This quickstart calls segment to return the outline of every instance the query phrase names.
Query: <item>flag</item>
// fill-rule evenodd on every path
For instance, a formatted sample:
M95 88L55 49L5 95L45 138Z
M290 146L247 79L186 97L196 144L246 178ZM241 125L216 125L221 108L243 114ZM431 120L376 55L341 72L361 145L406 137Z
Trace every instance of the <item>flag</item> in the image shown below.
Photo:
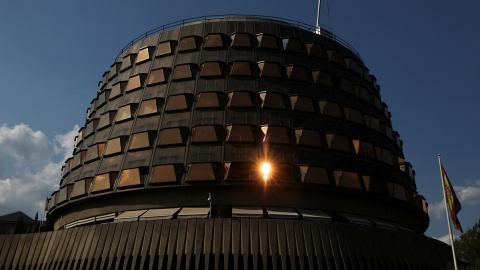
M49 202L49 198L47 196L46 200L45 207L44 211L48 211Z
M463 230L458 219L457 215L460 210L461 210L461 205L455 193L446 173L443 167L443 165L441 165L441 171L442 177L445 193L445 197L450 210L451 215L455 228L463 233Z

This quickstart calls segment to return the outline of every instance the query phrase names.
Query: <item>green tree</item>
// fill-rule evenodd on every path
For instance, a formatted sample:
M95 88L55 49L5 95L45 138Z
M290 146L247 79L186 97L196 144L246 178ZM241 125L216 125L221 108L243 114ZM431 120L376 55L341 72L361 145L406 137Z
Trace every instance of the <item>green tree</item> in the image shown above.
M455 252L456 252L457 260L467 264L469 269L480 269L480 220L471 228L470 228L457 239L454 240Z

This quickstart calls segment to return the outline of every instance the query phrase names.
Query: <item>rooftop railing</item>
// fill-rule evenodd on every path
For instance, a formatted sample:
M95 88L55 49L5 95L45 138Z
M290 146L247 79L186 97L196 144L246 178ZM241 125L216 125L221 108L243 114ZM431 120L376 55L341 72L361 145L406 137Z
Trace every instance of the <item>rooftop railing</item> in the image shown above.
M349 50L359 58L363 63L363 60L357 50L347 42L341 38L331 32L329 28L323 26L317 31L316 26L311 25L301 22L272 16L254 15L228 14L224 15L212 15L196 17L181 20L170 23L157 27L146 32L142 34L135 38L127 44L122 48L118 55L122 54L125 51L130 47L140 41L146 38L155 34L163 32L167 30L187 25L192 23L196 23L209 20L216 19L230 18L232 17L241 18L266 19L273 20L300 28L311 32L320 32L320 36L321 35L340 44Z

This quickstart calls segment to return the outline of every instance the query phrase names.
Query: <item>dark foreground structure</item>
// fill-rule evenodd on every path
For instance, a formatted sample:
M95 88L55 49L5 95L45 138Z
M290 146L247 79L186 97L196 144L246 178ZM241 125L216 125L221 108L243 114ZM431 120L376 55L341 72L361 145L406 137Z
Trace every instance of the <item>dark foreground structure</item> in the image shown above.
M230 16L178 22L155 29L140 37L123 49L101 82L96 96L87 112L87 121L76 138L73 156L65 162L59 190L53 193L47 218L56 231L46 233L0 236L0 265L6 269L327 269L441 269L451 262L451 253L447 245L422 235L429 223L426 200L417 193L413 168L404 158L399 134L393 130L387 105L381 101L380 88L356 51L347 43L326 30L316 34L313 27L296 22L270 18Z

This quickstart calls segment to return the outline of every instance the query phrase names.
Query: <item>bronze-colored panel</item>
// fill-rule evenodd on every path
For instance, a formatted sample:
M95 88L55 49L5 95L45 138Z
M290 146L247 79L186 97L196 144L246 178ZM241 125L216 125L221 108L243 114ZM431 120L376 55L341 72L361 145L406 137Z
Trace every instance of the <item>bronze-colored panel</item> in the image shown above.
M71 166L70 165L73 159L74 158L70 158L65 161L65 165L62 168L62 177L68 176L66 175L70 173Z
M349 139L345 136L336 134L325 134L326 137L328 148L331 149L347 152L351 152L351 148Z
M301 181L304 183L313 184L327 185L331 185L330 178L328 172L329 171L325 168L316 167L312 166L300 166Z
M59 195L58 194L58 199L57 204L60 204L67 200L67 187L64 187L60 189L58 193Z
M137 65L139 63L145 62L151 60L155 47L149 46L148 47L144 47L139 50L137 59L136 60Z
M126 142L128 138L129 137L116 137L118 138L111 139L107 141L106 147L104 155L105 156L121 153L122 153L124 148L125 148Z
M164 99L151 99L149 100L144 100L141 105L139 112L139 116L144 116L149 115L156 114L160 112L161 102Z
M90 110L88 112L88 117L91 117L96 110L98 103L98 98L96 98L92 100Z
M169 55L174 53L176 45L177 45L177 41L170 40L161 43L158 45L158 49L156 55L156 57L159 57Z
M369 102L369 98L368 91L367 89L363 87L358 85L355 85L353 86L356 96L364 100L365 101Z
M76 140L76 141L75 145L77 146L84 140L85 134L86 132L84 127L82 127L79 131L79 132L75 140Z
M126 86L127 86L128 82L129 81L122 81L117 83L113 85L112 84L112 89L109 98L111 100L117 97L118 97L123 94Z
M290 99L292 110L297 111L305 112L314 113L316 112L315 105L313 100L311 97L301 96L291 96Z
M183 37L180 44L178 52L182 52L198 50L199 49L200 41L201 38L194 36L191 36L187 37Z
M328 58L329 61L337 64L343 66L345 66L344 58L342 54L340 52L332 50L327 50L327 54Z
M372 144L364 141L356 140L352 140L356 154L368 157L374 159L376 158L374 148Z
M97 129L98 123L99 123L99 119L97 118L98 119L93 119L87 123L86 128L86 132L85 137L87 137L93 134Z
M382 148L380 147L374 147L376 155L378 160L381 160L382 156Z
M117 76L120 71L121 63L122 62L115 62L115 63L111 65L111 69L110 69L108 81L110 81L115 77Z
M87 151L81 151L74 155L74 156L72 164L72 169L74 169L78 167L83 164L83 161L85 158Z
M320 132L316 130L302 129L296 129L295 131L296 139L296 143L299 145L313 147L323 147L322 138L322 136Z
M103 91L103 92L99 94L98 99L98 107L99 107L105 104L106 102L109 98L111 90L107 90Z
M74 185L72 184L68 185L67 186L67 200L70 199L73 188Z
M252 39L250 35L246 33L234 33L236 34L232 34L230 37L232 41L230 47L233 48L248 48L252 46L251 39Z
M159 68L161 69L152 70L149 78L148 85L153 85L167 82L171 72L171 69L169 68Z
M342 115L340 107L338 103L333 102L324 100L320 100L318 103L319 105L320 111L322 115L330 116L338 118L342 118Z
M181 145L185 144L186 138L186 132L185 128L171 128L169 129L164 129L161 131L161 135L159 140L158 143L159 146L176 145Z
M317 57L325 59L326 58L326 54L322 45L316 43L310 42L308 43L306 43L307 55Z
M290 144L289 132L287 127L273 126L262 126L261 129L264 135L263 141L264 143L283 144Z
M393 160L392 153L388 150L384 148L382 148L381 161L382 161L390 165L393 165Z
M238 60L230 62L230 76L253 76L252 63L248 61L241 61Z
M121 107L118 109L116 118L115 122L118 122L123 121L129 119L133 117L132 114L132 107L131 105L128 105Z
M195 78L195 70L196 72L195 65L193 64L183 64L181 65L177 65L175 68L172 80L176 80L193 79Z
M393 133L392 129L388 124L384 123L381 124L382 132L383 134L390 139L393 140Z
M243 107L250 108L254 107L254 104L252 98L252 94L249 92L245 92L236 91L228 93L228 100L227 107L233 108L238 107Z
M258 48L269 49L276 49L278 48L277 39L275 36L267 34L258 34L257 36Z
M294 52L299 53L303 53L303 45L300 40L292 38L283 38L282 41L283 49L286 51Z
M265 62L261 61L263 62L258 62L257 65L260 71L260 77L279 78L283 77L282 76L280 69L280 67L278 63L270 62Z
M222 48L225 46L224 43L224 39L222 34L208 34L205 38L205 43L204 48Z
M260 97L262 101L261 108L272 109L286 109L285 102L282 94L279 93L265 92L264 93L260 93L259 96Z
M132 67L135 61L137 54L128 54L123 58L120 70L122 72Z
M169 96L168 99L166 107L165 112L169 112L181 110L186 110L190 109L191 102L190 101L190 95L184 94L183 95L179 95Z
M214 163L196 163L192 164L188 164L188 165L187 169L188 173L186 181L188 182L193 181L213 181L217 180L216 177L216 170L218 169L219 165L220 164Z
M362 188L358 174L353 172L334 170L335 182L337 187L341 187L353 189L357 189L361 190Z
M104 174L95 176L95 177L92 184L93 185L91 191L92 193L104 191L109 190L113 188L113 184L116 178L117 174L115 173L106 173Z
M118 186L119 188L133 186L141 185L143 181L140 175L140 169L137 168L133 169L123 170L120 179Z
M358 110L353 108L344 108L345 116L347 120L360 124L360 125L364 125L364 119L362 114L361 111Z
M197 94L196 99L196 107L197 109L210 108L220 108L221 104L221 101L222 93L218 92L205 92Z
M85 158L84 162L87 163L94 161L100 158L101 155L105 146L105 144L104 143L100 143L98 144L93 145L89 147L88 146L87 154L85 157Z
M99 130L109 126L113 123L113 120L115 116L115 112L114 111L110 111L100 116L99 122L97 128L97 130Z
M318 70L314 70L313 72L312 70L312 75L314 84L319 85L321 85L331 87L333 86L332 80L330 74L326 72Z
M216 77L223 76L223 72L222 72L224 64L225 63L219 62L203 62L201 66L201 71L200 76L201 78Z
M143 88L143 86L147 76L147 74L137 74L129 79L126 91L128 92L129 91L135 90L141 88Z
M395 183L394 186L394 188L393 197L400 200L405 201L407 200L405 190L405 188L401 185Z
M88 192L90 189L93 182L94 178L87 178L85 179L85 183L86 191Z
M86 180L84 179L74 183L73 188L73 190L71 194L71 198L79 197L85 195L86 195L87 192L89 187L90 186L86 187Z
M230 125L226 126L226 128L227 133L226 138L226 142L244 142L253 143L255 142L255 138L254 127L249 125Z
M150 184L170 183L174 183L179 181L180 180L183 173L182 166L181 164L170 164L166 165L154 166L153 169L152 178L151 176Z
M129 146L129 150L135 150L147 148L152 147L153 141L155 137L155 132L143 132L141 133L137 133L132 135L131 137L131 141Z
M349 65L348 64L348 69L356 73L356 74L360 74L360 69L358 63L358 62L353 59L348 59Z
M367 126L368 127L378 132L381 132L381 127L379 119L375 117L368 115L364 115L365 122Z
M230 163L225 163L225 169L224 180L255 180L262 179L261 170L259 170L258 165L254 163L248 162L232 162Z
M286 69L287 78L290 80L305 82L309 82L308 72L306 68L301 66L289 65L288 66L287 64Z
M220 127L211 125L206 125L208 126L197 126L192 128L192 135L191 142L194 143L209 143L218 142L219 140Z
M355 94L352 83L351 81L345 78L341 78L340 81L340 85L339 89L342 91L352 95L356 95Z
M275 181L281 181L290 182L294 181L294 165L292 164L280 164L272 163L274 164L270 164L270 172L268 177L268 181L272 180Z
M66 162L68 165L67 164L68 167L68 171L71 171L72 170L73 158L69 158L69 160L68 158Z

